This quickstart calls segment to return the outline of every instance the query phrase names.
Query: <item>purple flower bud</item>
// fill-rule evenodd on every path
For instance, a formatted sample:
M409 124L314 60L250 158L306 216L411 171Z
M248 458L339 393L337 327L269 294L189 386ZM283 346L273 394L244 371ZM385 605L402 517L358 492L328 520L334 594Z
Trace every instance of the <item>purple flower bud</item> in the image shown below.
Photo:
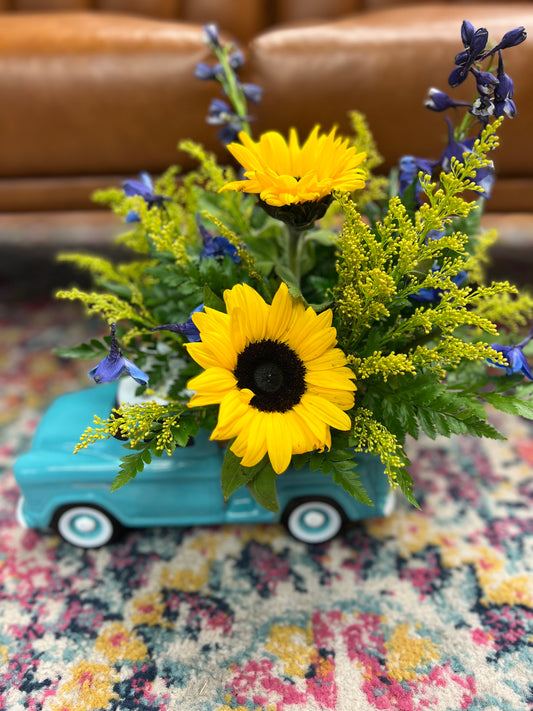
M484 28L480 28L475 31L472 37L468 47L470 54L471 60L472 62L478 59L483 52L486 46L488 39L488 30Z
M499 51L499 60L497 73L499 82L494 92L495 116L498 117L505 115L513 119L516 114L516 105L512 99L514 92L514 85L512 80L504 71L502 55Z
M424 103L425 106L430 109L438 112L446 110L454 105L453 100L444 92L434 87L430 87L427 98Z
M489 117L493 115L495 109L494 104L491 99L487 96L481 96L472 103L471 113L477 117L483 124L487 123Z
M221 99L212 99L209 105L208 114L206 120L209 125L222 125L230 121L234 115L229 104Z
M141 180L125 180L122 185L125 195L128 197L141 196L145 201L149 209L156 205L164 208L164 202L170 200L168 197L155 193L153 183L150 175L143 171L140 175ZM136 212L132 210L126 216L125 221L129 223L132 222L139 222L140 218Z
M498 344L492 344L491 348L497 352L502 353L508 365L502 365L489 359L489 363L505 370L506 374L510 375L521 372L528 378L533 380L533 376L527 359L523 351L523 349L531 339L533 335L533 327L524 340L520 343L514 346L505 346Z
M409 295L409 298L416 301L428 303L439 303L445 290L438 287L428 287L419 289L417 292ZM452 283L459 287L465 282L468 276L467 272L462 269L459 273L451 278ZM431 268L433 273L440 271L441 267L436 265Z
M148 375L141 370L131 361L122 356L117 344L115 335L116 325L113 323L111 327L110 352L98 365L89 371L88 375L93 378L96 383L105 383L115 381L124 373L128 374L137 382L141 385L147 385L149 379Z
M449 85L453 88L455 88L464 82L469 72L470 67L466 64L455 67L450 74L448 80Z
M220 47L220 43L219 39L218 28L216 24L212 23L203 26L204 34L204 39L207 45L212 48L216 49Z
M200 254L200 262L204 258L222 258L228 255L232 261L236 263L241 262L236 247L226 238L222 236L215 236L205 228L201 222L199 214L196 217L198 228L204 244Z
M476 139L472 138L466 139L462 142L456 142L453 131L453 127L450 120L446 117L449 132L448 143L440 159L440 164L443 171L450 172L452 159L453 157L463 164L465 155L471 152ZM483 189L482 197L488 198L495 178L493 165L477 170L473 182Z
M475 30L474 26L469 20L464 20L461 27L461 37L463 44L465 47L469 46L472 40L473 34L474 36Z
M435 163L426 159L408 155L400 157L399 166L399 195L402 199L406 190L415 183L415 201L419 206L422 201L422 188L417 176L421 172L431 175L435 166Z
M498 83L498 79L490 72L480 71L473 67L470 70L475 78L478 92L482 95L491 95Z
M216 79L216 75L215 68L211 66L204 62L199 62L195 68L195 77L202 80L211 80Z
M242 129L242 124L239 122L230 122L222 127L217 133L217 136L223 145L225 146L238 140L238 136Z
M189 342L199 342L201 341L199 329L194 323L192 319L192 315L203 310L205 304L201 304L194 309L191 313L187 322L176 324L166 324L153 328L152 331L166 330L183 335L186 337Z
M124 192L127 197L140 196L147 202L149 209L154 205L161 204L171 198L155 193L154 186L150 175L145 172L140 173L141 180L125 180L122 185Z
M498 46L499 50L515 46L524 42L527 37L527 33L524 27L519 27L505 33L501 41Z
M240 50L236 50L230 53L229 59L229 63L230 67L234 70L238 70L244 65L245 61L243 52Z
M470 106L470 104L465 102L457 102L444 92L434 87L433 87L428 90L428 95L424 103L425 106L431 110L438 112L441 112L451 108L462 106Z
M461 37L465 50L456 55L455 60L456 67L452 72L448 79L450 86L455 87L464 82L469 71L476 61L480 58L484 51L488 40L488 31L484 28L480 28L475 31L473 24L466 20L462 22L461 33Z
M263 89L257 85L249 83L241 83L240 86L243 92L245 97L254 104L258 104L261 100L263 92Z

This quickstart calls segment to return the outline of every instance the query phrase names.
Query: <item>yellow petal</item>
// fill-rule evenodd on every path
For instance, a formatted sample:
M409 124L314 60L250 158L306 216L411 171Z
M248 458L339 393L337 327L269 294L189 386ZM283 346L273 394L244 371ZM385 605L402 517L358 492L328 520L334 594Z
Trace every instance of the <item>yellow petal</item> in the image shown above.
M266 423L266 436L269 459L274 470L278 475L287 469L290 463L292 455L292 439L294 432L290 418L286 418L282 413L275 412L267 414Z
M351 423L349 416L342 410L334 404L322 397L313 393L307 392L303 396L300 404L308 411L310 416L321 420L330 426L343 431L350 429Z
M286 284L282 283L274 296L268 315L268 337L274 340L282 340L288 328L292 318L293 312L293 299L290 295Z
M202 398L211 398L211 403L216 404L220 403L224 395L235 387L237 382L233 374L224 368L218 367L209 368L199 375L191 379L187 384L188 389L195 391Z

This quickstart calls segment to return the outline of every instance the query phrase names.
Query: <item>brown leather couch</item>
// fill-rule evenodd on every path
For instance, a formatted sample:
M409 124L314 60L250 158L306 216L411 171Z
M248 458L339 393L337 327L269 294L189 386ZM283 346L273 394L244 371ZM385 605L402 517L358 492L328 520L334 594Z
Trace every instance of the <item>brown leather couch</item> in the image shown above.
M93 206L89 197L95 188L112 185L144 169L156 175L172 163L189 164L175 149L180 138L191 137L224 156L213 129L203 121L210 99L219 92L217 85L194 78L195 64L211 57L203 41L202 23L217 22L225 37L234 37L248 56L243 77L264 87L264 98L256 110L255 131L295 125L304 133L317 121L327 128L334 124L347 128L346 112L355 108L365 113L389 168L404 153L437 158L442 150L446 127L442 115L429 112L422 104L430 85L445 90L455 54L462 49L459 30L463 19L487 28L494 41L514 26L524 25L532 35L522 46L506 51L506 71L514 80L518 115L501 130L502 146L495 157L499 178L488 208L497 213L511 213L529 227L533 206L533 162L531 158L531 123L533 115L533 2L481 0L477 2L374 0L29 0L0 0L0 241L46 240L85 241L84 224L90 224L94 236L102 219L104 239L108 225L101 213L84 213Z

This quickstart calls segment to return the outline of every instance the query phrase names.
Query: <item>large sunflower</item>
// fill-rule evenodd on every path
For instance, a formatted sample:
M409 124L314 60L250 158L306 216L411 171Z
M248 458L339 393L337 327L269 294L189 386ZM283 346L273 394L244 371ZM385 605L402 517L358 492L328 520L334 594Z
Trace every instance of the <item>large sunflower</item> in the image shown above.
M333 190L350 191L365 187L365 171L359 167L366 157L365 153L358 153L355 147L349 145L349 140L335 136L335 128L328 134L319 134L320 127L316 125L305 142L301 147L295 128L290 130L288 143L281 134L275 131L265 132L256 143L243 131L239 135L240 143L231 143L226 147L245 169L245 180L230 182L221 190L235 190L259 194L260 199L268 205L278 207L309 202L318 202L330 196Z
M319 314L291 297L285 284L281 284L270 306L249 285L237 285L224 293L227 314L208 308L191 316L200 333L201 342L187 344L188 353L206 370L187 384L195 392L189 403L189 407L219 404L218 422L211 439L227 440L234 439L231 449L241 460L243 466L254 466L268 453L273 469L279 474L289 466L292 455L331 446L330 426L342 430L350 429L350 417L344 412L354 405L354 374L346 364L346 356L336 345L336 331L332 326L332 311L328 310Z

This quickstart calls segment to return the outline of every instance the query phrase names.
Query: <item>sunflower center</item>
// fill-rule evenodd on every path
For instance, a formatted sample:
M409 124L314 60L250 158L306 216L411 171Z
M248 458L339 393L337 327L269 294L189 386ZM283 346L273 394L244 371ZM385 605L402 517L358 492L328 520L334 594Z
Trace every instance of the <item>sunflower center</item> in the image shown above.
M299 403L306 389L305 384L305 366L295 352L286 344L272 340L262 340L247 345L239 355L234 373L237 380L237 387L241 389L248 388L255 394L249 403L258 410L268 412L286 412Z

